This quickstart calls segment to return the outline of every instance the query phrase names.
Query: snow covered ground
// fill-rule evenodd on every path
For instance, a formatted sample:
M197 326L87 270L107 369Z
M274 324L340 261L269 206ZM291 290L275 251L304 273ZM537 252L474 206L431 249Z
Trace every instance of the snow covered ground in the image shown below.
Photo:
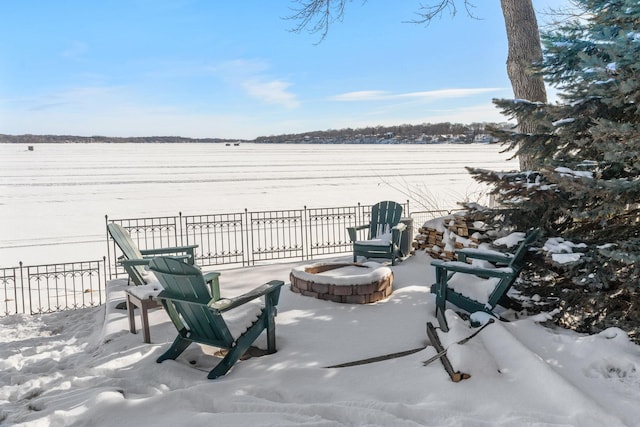
M162 309L150 312L152 344L143 344L141 335L129 334L125 311L114 308L123 299L121 278L109 285L109 304L98 308L36 316L17 315L0 319L0 424L16 426L323 426L611 426L640 426L640 347L630 343L624 331L612 328L592 337L546 326L547 314L491 324L464 345L454 344L474 331L451 311L447 311L451 332L439 334L454 368L471 375L469 379L453 384L438 360L424 367L422 362L436 353L432 345L408 356L344 368L325 368L332 365L426 346L425 322L437 323L434 318L434 301L428 290L435 277L426 254L419 252L393 268L394 291L390 298L371 305L338 304L292 293L286 285L282 290L277 319L278 353L238 362L226 377L208 381L205 376L216 360L209 348L192 345L178 360L156 364L155 359L166 349L176 333ZM302 263L285 263L222 271L221 288L228 297L273 279L288 281L289 271ZM263 336L257 343L264 347Z

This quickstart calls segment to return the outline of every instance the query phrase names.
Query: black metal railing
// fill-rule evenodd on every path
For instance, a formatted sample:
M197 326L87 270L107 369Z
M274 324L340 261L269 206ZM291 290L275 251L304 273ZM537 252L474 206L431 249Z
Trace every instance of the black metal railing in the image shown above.
M247 264L252 265L260 261L296 258L305 259L307 254L304 242L305 216L305 210L284 210L278 211L246 212L246 219L248 234L248 255Z
M275 260L297 259L305 260L323 256L350 252L352 248L346 228L370 222L371 204L353 206L248 212L198 215L119 219L110 219L105 216L105 221L118 223L127 229L140 249L197 244L196 263L202 267L226 264L248 265ZM118 248L107 233L107 256L100 260L24 266L21 261L18 267L0 268L0 317L16 314L36 314L98 306L106 301L105 289L107 280L125 273L117 265ZM450 214L450 210L413 211L403 219L414 226L407 235L409 240L427 220ZM409 212L409 202L403 205L405 212ZM358 238L366 238L364 229Z
M247 266L266 261L293 259L306 260L321 256L351 252L351 245L346 228L369 222L372 205L359 205L354 206L318 208L260 211L248 211L222 214L186 215L180 213L176 216L120 219L111 219L105 216L105 223L117 223L127 229L140 249L153 249L162 247L198 244L195 262L203 267L227 264ZM116 264L120 252L115 243L107 233L107 260L109 268L109 277L117 277L125 272ZM409 212L409 200L403 206L404 212ZM361 235L365 238L366 229Z
M309 236L308 234L309 250L310 256L349 252L351 249L351 243L347 231L347 227L352 227L364 222L365 215L368 209L368 218L370 218L371 207L352 206L350 207L340 207L309 209L307 213L308 226Z
M20 284L21 282L19 273L21 268L11 267L9 268L0 268L0 290L1 296L0 304L2 304L0 312L0 316L18 313L25 313L25 308L24 289Z
M16 314L38 314L97 306L102 304L105 300L106 270L106 258L100 260L52 264L24 266L21 261L18 267L0 268L0 316L6 316Z
M215 214L184 216L179 216L180 222L183 226L181 245L186 243L198 245L198 252L195 260L198 265L234 264L243 263L245 255L245 226L243 213L228 213L226 214Z

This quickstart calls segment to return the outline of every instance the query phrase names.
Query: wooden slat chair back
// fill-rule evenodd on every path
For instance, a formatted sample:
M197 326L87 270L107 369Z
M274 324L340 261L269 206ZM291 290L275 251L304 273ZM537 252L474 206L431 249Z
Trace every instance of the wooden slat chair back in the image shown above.
M469 313L481 311L495 315L494 310L498 305L508 305L509 300L507 293L513 285L525 264L525 257L530 245L539 237L539 230L531 229L513 254L479 250L466 248L457 251L458 261L449 261L435 260L430 263L436 268L436 282L431 287L431 291L436 297L436 316L441 328L446 332L448 328L444 314L447 301ZM486 282L490 291L485 298L474 297L452 288L451 284L456 280L466 280L473 283L473 278L464 279L460 274L470 275ZM470 265L466 261L470 259L484 260L495 264L497 268L489 268Z
M202 341L206 341L208 344L220 347L228 347L232 344L233 339L228 329L219 316L214 316L208 306L213 298L199 269L174 259L166 257L160 257L150 262L150 270L154 272L164 289L159 298L173 298L169 310L175 314L179 314L188 330Z
M121 264L123 260L131 261L136 260L143 260L144 257L132 239L129 233L119 224L111 223L107 225L107 227L109 233L122 253ZM146 272L144 268L144 263L139 264L133 263L128 263L127 265L123 265L131 281L137 286L143 285L147 282L145 280Z
M370 223L356 227L350 227L347 229L350 239L353 243L353 261L357 262L357 256L364 256L368 258L382 258L391 259L392 265L395 265L397 259L403 255L400 248L400 244L403 232L406 228L405 224L400 222L403 210L402 205L392 201L383 201L372 206L371 213L371 218ZM357 240L357 231L368 229L368 240Z
M169 254L179 256L186 262L190 264L194 264L195 251L196 245L191 245L153 249L140 250L127 230L117 223L108 223L107 228L108 232L120 250L122 255L118 260L127 273L131 282L137 286L143 285L147 283L145 279L147 275L145 268L149 263L151 257L157 255L165 255Z
M168 359L176 359L191 343L195 342L229 350L223 359L208 373L208 378L213 379L227 373L263 331L267 331L267 353L276 352L275 325L276 307L279 299L280 289L284 282L273 280L245 294L235 298L218 300L211 295L205 279L198 268L187 264L178 259L170 257L157 257L150 261L149 267L165 289L157 296L178 331L178 335L169 349L157 359L158 363ZM244 331L231 330L223 315L233 309L251 311L252 321ZM251 303L264 296L264 304L259 307Z
M402 205L392 201L383 201L372 206L371 213L371 220L369 226L369 239L373 239L378 237L383 234L390 233L392 228L396 225L399 224L402 216L403 209Z

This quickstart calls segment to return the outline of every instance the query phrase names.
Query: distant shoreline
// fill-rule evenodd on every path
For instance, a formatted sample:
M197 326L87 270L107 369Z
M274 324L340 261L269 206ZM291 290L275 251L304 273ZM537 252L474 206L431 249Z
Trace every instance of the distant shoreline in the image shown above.
M462 140L443 136L438 139L426 140L398 140L394 138L384 138L352 139L338 140L334 139L326 140L272 141L254 140L199 139L164 137L107 138L85 137L50 137L46 136L36 137L29 135L24 137L0 135L0 144L32 145L47 144L132 144L187 144L191 143L206 144L221 144L237 146L243 143L266 145L283 145L287 144L312 145L428 145L454 143L455 144L479 144L496 143L492 140Z
M90 137L63 135L0 135L0 143L34 144L55 143L227 143L250 142L236 139L206 138L197 138L175 137L171 136L167 137L156 136L144 137L114 137L94 136Z
M177 136L110 137L97 135L91 136L63 135L40 135L30 134L16 135L0 134L0 143L40 144L45 143L220 143L236 145L240 143L271 144L425 144L448 143L489 143L498 142L489 133L488 128L505 129L512 127L507 123L477 123L470 125L444 123L436 124L408 125L381 127L373 127L358 129L346 129L306 132L305 133L262 136L253 139L207 138L193 138Z

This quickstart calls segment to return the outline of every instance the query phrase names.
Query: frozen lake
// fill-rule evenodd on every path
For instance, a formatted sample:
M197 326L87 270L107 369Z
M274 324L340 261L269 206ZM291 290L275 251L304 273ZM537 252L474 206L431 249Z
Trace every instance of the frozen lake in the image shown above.
M345 206L376 203L381 200L410 201L411 211L454 208L456 201L476 198L483 188L470 178L464 167L469 166L500 170L517 169L517 161L508 161L509 154L499 153L500 146L479 144L463 145L271 145L243 143L237 147L220 144L38 144L29 152L26 145L0 143L0 267L17 266L20 261L27 265L99 259L106 254L105 214L112 218L129 218L185 214L189 215L249 211Z

